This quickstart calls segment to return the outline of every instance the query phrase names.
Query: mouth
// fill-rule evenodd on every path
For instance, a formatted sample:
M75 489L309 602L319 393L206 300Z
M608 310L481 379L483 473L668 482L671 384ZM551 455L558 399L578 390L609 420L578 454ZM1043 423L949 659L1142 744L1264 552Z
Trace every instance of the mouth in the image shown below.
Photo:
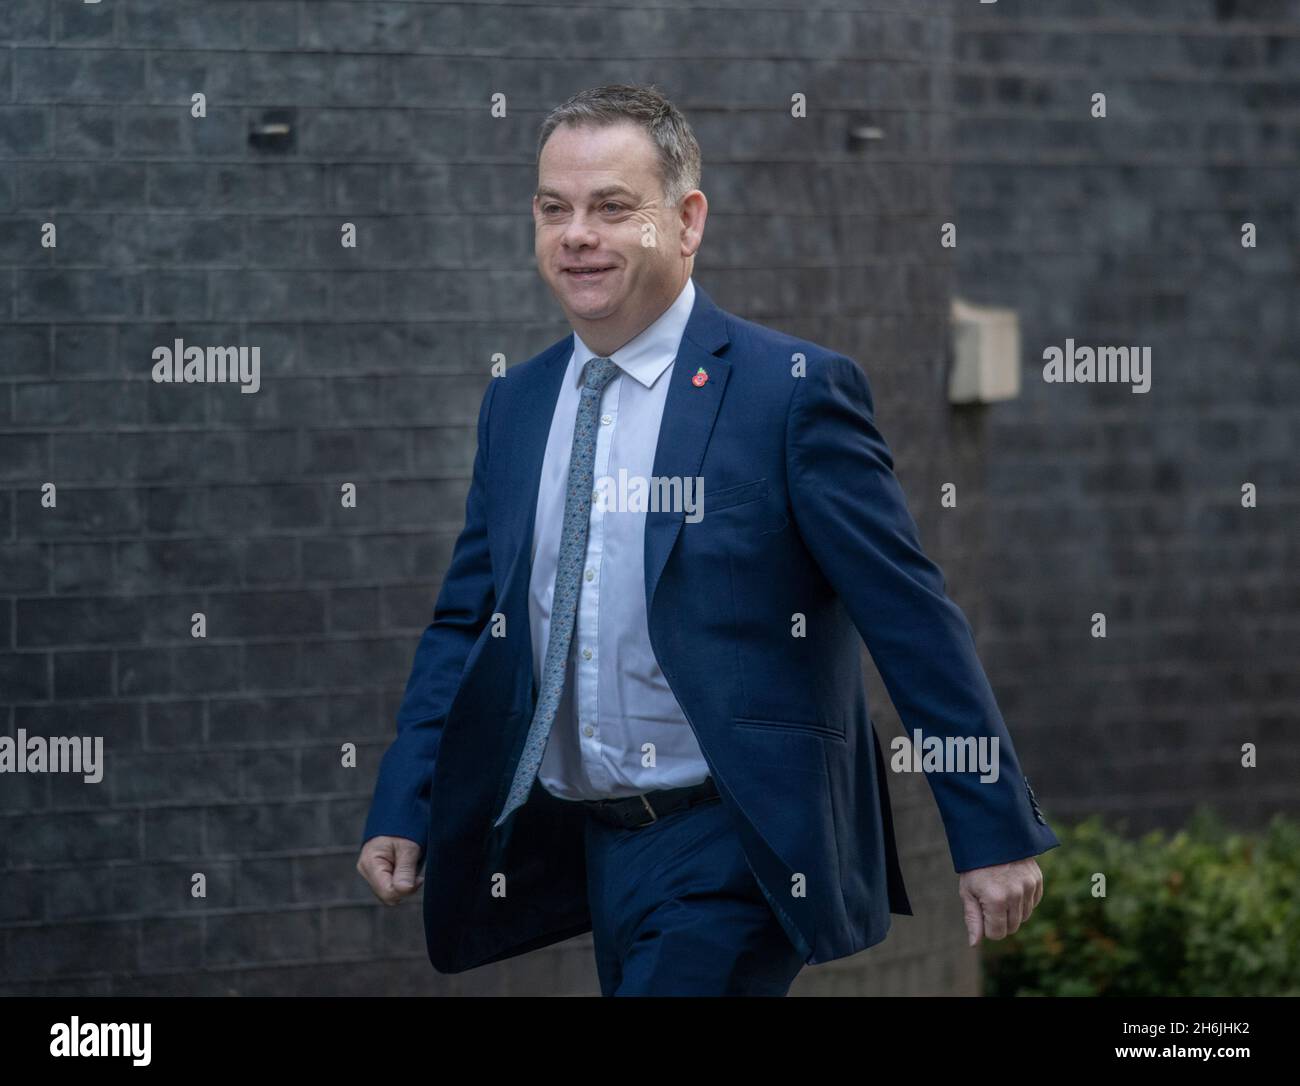
M582 282L589 282L598 279L608 272L614 270L612 266L592 266L590 267L573 267L564 269L564 274L575 281Z

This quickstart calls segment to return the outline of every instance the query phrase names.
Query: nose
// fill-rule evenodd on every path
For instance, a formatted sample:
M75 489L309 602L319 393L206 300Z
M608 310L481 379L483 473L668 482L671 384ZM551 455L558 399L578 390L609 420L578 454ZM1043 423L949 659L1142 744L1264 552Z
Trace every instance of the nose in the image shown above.
M591 247L599 243L599 238L584 213L579 211L574 213L565 227L561 234L561 241L565 248L572 248Z

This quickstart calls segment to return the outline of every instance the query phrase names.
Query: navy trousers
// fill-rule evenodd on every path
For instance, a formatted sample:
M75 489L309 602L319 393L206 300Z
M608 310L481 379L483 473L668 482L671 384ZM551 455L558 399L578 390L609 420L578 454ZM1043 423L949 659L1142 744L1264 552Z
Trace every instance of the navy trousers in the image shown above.
M588 893L599 982L603 996L694 995L698 996L785 995L804 962L775 917L747 863L730 816L719 799L675 812L639 829L619 829L588 815L585 841L588 876Z

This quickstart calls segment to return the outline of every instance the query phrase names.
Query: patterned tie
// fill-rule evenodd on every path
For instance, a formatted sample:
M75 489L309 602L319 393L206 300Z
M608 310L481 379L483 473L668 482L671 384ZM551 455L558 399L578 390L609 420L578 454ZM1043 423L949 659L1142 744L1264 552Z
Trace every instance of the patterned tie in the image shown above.
M575 421L564 509L561 544L558 557L546 654L538 702L504 808L493 825L500 826L513 811L525 803L538 773L564 685L566 666L573 632L582 568L586 555L592 495L598 409L603 389L620 371L609 357L596 357L587 362L584 385Z

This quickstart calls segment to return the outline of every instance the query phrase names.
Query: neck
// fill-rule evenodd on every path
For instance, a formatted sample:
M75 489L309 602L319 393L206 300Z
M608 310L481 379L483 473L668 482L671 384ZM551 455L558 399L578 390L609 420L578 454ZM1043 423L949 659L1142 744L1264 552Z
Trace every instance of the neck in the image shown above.
M617 350L633 340L662 316L680 294L690 274L688 267L675 284L651 306L648 318L644 313L637 317L628 318L622 312L601 320L587 321L577 318L571 320L573 327L584 343L600 356L609 357Z

